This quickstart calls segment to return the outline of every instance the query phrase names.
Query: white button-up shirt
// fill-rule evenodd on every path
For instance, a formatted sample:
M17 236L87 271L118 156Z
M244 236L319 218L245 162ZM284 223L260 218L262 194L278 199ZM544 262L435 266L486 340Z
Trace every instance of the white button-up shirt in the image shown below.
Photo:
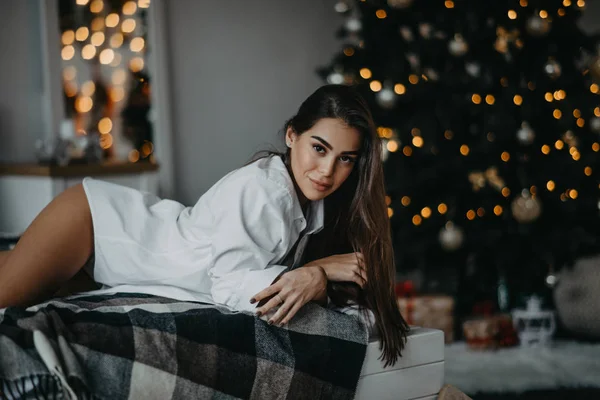
M269 285L292 265L283 265L283 260L293 260L296 265L300 261L309 236L323 228L324 208L323 201L311 202L305 217L295 191L294 184L281 158L276 156L261 159L226 175L203 195L193 207L187 207L170 200L162 200L153 195L116 185L86 178L84 185L92 213L94 228L95 252L94 279L109 288L101 292L139 292L186 300L199 301L224 305L234 310L254 312L257 304L250 304L250 299ZM300 238L294 255L288 254Z

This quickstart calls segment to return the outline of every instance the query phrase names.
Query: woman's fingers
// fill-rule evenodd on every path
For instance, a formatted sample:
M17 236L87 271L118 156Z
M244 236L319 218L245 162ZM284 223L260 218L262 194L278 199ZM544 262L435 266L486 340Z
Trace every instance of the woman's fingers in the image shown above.
M266 304L261 307L257 309L256 316L260 316L265 314L273 308L278 306L285 302L285 301L281 296L280 294L277 294L271 298Z
M295 315L298 311L303 305L300 301L296 301L290 310L281 322L281 325L284 325L288 323Z
M281 305L278 310L269 321L270 324L279 324L282 319L284 318L297 302L297 299L295 298L288 297Z
M260 292L255 295L250 299L250 303L253 304L271 296L277 293L281 290L281 281L279 281L264 289Z

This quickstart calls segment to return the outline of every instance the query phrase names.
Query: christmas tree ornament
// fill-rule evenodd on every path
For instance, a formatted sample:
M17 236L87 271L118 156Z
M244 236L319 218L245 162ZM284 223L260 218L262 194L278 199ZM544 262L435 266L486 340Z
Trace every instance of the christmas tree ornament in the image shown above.
M555 60L553 58L549 58L544 67L544 71L551 79L555 79L561 76L561 67L559 63Z
M600 133L600 117L597 117L595 116L590 119L590 129L596 133Z
M517 138L520 144L525 145L529 145L533 143L535 139L535 133L528 123L525 121L523 121L519 130L518 128L517 134Z
M467 53L468 49L468 45L466 41L464 39L461 34L455 34L453 39L449 42L448 47L451 54L458 57L463 55Z
M549 31L551 27L551 24L548 18L542 18L536 13L530 17L527 21L527 30L530 35L537 37L541 37L546 35Z
M334 6L335 11L341 14L345 14L346 13L350 10L350 6L347 1L341 0L343 1L338 1Z
M388 86L386 86L376 94L376 98L377 102L382 108L389 109L393 108L396 103L397 96L393 89Z
M345 28L348 32L353 33L357 33L361 31L362 27L362 23L359 18L358 18L354 16L347 19L345 24Z
M481 71L481 65L475 62L467 62L465 66L465 69L467 73L471 76L475 78L479 78Z
M441 245L444 250L449 251L454 251L458 249L462 246L464 239L464 235L462 229L454 224L452 221L448 221L442 229L439 234L439 240Z
M541 299L536 296L532 296L527 299L526 309L517 309L513 310L512 315L513 323L518 333L520 345L524 347L544 346L550 344L552 336L556 329L555 315L553 311L549 310L542 310L541 305Z
M597 56L593 58L589 66L590 73L595 82L600 83L600 56Z
M388 5L393 8L400 9L404 9L410 6L413 2L413 0L387 0Z
M527 189L523 189L522 193L514 199L511 205L512 214L517 221L521 223L529 223L535 221L540 216L542 209L541 202L535 197L533 197Z

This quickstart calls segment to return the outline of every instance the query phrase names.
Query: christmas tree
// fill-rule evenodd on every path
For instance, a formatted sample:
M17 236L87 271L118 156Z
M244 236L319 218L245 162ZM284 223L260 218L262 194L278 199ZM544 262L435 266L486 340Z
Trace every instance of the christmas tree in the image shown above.
M400 269L420 268L433 275L450 269L475 276L494 285L505 278L520 291L534 293L554 284L554 272L581 255L599 252L600 148L600 64L596 47L598 37L584 34L576 24L585 7L585 0L372 0L336 2L335 8L347 18L338 32L344 46L328 65L318 71L328 83L355 85L369 102L385 148L383 155L389 208L397 262ZM467 267L478 271L464 272Z

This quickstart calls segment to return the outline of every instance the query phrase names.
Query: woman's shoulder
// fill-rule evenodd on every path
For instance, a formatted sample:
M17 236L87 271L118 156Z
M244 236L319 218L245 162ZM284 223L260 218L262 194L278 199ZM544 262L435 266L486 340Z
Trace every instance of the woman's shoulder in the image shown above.
M289 195L293 195L294 186L286 167L282 160L279 156L273 155L258 159L232 172L223 178L223 183L227 183L244 186L246 184L255 185L259 188L263 188L270 191L276 190Z

